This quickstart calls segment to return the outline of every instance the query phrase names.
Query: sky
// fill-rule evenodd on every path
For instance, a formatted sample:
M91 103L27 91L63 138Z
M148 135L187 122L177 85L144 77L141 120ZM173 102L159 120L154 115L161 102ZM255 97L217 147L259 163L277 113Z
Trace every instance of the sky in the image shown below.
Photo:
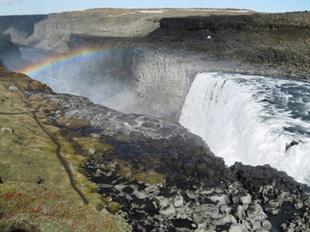
M276 12L301 11L310 10L310 0L0 0L0 15L11 15L34 14L43 14L87 9L94 8L160 8L164 7L169 8L238 8L249 9L262 12Z

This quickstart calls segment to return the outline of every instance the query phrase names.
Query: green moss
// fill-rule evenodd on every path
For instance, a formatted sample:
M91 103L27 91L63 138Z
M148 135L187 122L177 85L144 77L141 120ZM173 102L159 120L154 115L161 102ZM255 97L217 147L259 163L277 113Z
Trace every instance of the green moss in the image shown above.
M144 172L138 172L135 177L137 181L143 182L146 183L153 185L163 185L163 184L165 181L165 176L159 173L155 172L148 172L142 171Z
M86 155L90 155L89 152L90 150L94 150L96 154L105 154L111 151L113 148L111 145L105 144L99 141L100 140L96 138L86 137L76 137L72 140L77 144L78 144L81 149Z
M69 129L76 129L84 127L90 126L90 122L84 119L74 118L67 118L63 117L58 120L58 122L59 124Z
M120 160L117 160L116 163L118 163L118 174L123 177L140 182L146 183L154 185L162 185L164 184L166 179L164 175L159 173L154 170L150 170L146 171L142 169L137 169L133 168L131 164L128 162Z
M120 204L116 202L112 202L107 205L107 209L110 213L114 214L118 212L120 208Z

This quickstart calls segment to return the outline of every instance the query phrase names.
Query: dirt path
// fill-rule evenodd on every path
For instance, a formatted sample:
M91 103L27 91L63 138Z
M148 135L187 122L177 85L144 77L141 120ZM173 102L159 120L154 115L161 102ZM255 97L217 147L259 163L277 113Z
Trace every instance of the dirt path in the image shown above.
M32 116L34 120L35 120L37 124L42 130L52 141L56 146L56 155L60 163L61 163L65 170L68 176L70 183L70 184L74 190L80 197L82 200L84 204L88 204L89 202L80 189L76 186L74 178L71 170L65 158L61 155L61 151L62 147L61 145L55 136L52 135L39 121L35 112L32 112Z
M0 115L27 115L34 119L36 123L39 127L49 138L56 146L56 150L55 153L57 158L61 164L64 168L65 172L66 172L69 179L70 184L73 189L79 196L86 206L89 202L83 193L76 185L74 177L72 171L69 166L68 162L66 160L61 154L62 146L56 137L49 132L48 129L43 126L39 120L36 114L37 112L40 108L40 105L38 108L30 112L0 112ZM19 94L21 99L28 108L31 108L31 105L25 100L23 95Z

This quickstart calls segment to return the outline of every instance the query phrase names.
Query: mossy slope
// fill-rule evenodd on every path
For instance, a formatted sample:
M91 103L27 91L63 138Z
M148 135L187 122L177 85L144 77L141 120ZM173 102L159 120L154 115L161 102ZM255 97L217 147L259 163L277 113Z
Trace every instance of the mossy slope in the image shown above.
M87 157L79 154L75 147L75 143L70 142L63 134L60 128L49 124L47 113L57 108L57 103L50 101L43 101L40 96L32 94L39 91L46 92L52 92L49 88L21 74L8 72L0 67L0 176L4 184L0 184L0 231L9 231L12 226L25 225L30 227L23 230L30 231L123 231L128 229L123 220L116 216L105 214L101 214L94 209L104 205L104 200L96 191L96 186L87 179L80 170L83 163ZM89 138L85 138L84 144L88 144ZM61 161L59 157L63 159L66 165ZM83 144L83 137L79 141ZM81 194L85 200L81 200ZM86 202L89 206L83 206Z

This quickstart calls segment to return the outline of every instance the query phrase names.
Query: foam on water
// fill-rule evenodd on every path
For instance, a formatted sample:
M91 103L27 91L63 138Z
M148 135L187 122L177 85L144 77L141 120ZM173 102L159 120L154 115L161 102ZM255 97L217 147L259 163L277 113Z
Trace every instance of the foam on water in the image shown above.
M185 101L180 118L180 123L186 127L192 132L202 137L216 155L223 157L227 165L231 165L237 161L247 164L254 165L269 164L273 167L286 172L298 181L310 184L310 84L301 82L235 74L201 73L196 75Z

